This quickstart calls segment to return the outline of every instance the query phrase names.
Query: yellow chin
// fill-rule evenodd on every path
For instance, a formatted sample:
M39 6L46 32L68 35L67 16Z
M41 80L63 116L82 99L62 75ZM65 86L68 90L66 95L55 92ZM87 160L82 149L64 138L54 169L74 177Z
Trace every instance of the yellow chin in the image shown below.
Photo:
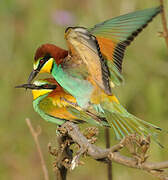
M43 66L41 69L39 73L51 73L51 70L53 65L54 59L52 58L50 58Z
M53 90L49 89L51 90L47 89L49 90L45 89L41 89L41 90L34 89L33 91L32 89L33 98L34 100L40 96L44 95L51 92Z

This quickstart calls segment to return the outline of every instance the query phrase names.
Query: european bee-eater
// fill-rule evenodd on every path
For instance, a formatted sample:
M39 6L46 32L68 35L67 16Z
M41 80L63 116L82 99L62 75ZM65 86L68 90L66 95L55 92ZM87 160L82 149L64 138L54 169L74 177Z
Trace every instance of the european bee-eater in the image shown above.
M79 106L86 109L90 102L92 103L97 95L97 87L103 90L107 95L112 95L111 88L116 85L120 85L123 79L122 74L121 76L122 62L123 58L126 47L130 44L134 37L138 35L157 14L161 12L162 7L156 7L158 8L153 8L135 12L110 19L94 26L93 28L88 29L81 27L70 27L66 29L65 33L65 37L69 50L67 51L56 46L51 44L45 44L38 48L35 54L34 61L34 69L30 75L28 82L30 83L35 76L39 73L51 73L58 83L68 92L75 97Z
M35 80L33 84L23 84L15 87L18 88L32 89L33 99L33 105L34 109L41 117L47 121L55 123L59 125L61 125L65 122L67 121L71 121L77 123L88 122L95 125L96 124L107 126L108 126L108 123L105 118L97 116L88 110L84 111L78 106L75 98L71 95L63 90L63 88L52 78L46 78L48 79L37 80L36 82Z
M162 129L154 125L144 121L132 115L125 110L119 103L117 99L114 95L107 95L104 91L99 88L100 92L98 97L97 95L97 101L99 101L99 104L90 104L87 109L83 109L79 107L75 98L64 90L54 79L45 79L36 81L32 84L24 84L16 87L27 88L32 89L33 97L34 101L33 102L33 106L35 111L40 114L40 116L46 120L60 125L66 121L79 122L77 123L86 122L93 124L96 124L108 127L113 129L115 133L117 139L120 139L128 135L136 133L141 136L145 136L151 135L152 139L153 139L157 142L155 134Z

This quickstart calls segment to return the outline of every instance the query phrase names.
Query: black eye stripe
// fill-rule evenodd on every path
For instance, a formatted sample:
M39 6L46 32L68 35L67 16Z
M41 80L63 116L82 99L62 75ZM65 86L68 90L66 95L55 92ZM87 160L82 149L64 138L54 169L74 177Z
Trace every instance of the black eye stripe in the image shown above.
M42 89L56 89L57 86L56 85L48 84L46 85L39 86L41 90Z
M39 60L39 64L36 70L39 71L40 71L43 66L51 57L51 56L48 52L43 58Z
M40 63L43 63L44 61L44 59L40 59Z
M36 70L39 71L40 71L43 66L46 62L44 59L41 59L39 62L39 64ZM42 60L43 60L43 61L42 62Z
M55 85L49 84L45 85L47 84L39 86L35 85L34 86L33 84L31 89L40 89L38 90L45 89L52 89L50 90L54 89L53 90L57 88L57 86Z

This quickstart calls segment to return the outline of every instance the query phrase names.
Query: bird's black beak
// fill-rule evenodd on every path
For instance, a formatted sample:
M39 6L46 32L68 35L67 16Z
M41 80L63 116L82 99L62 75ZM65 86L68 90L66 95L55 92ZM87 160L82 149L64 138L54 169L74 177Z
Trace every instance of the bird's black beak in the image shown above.
M55 84L47 84L38 86L34 84L24 84L20 85L14 87L16 88L20 88L31 89L41 90L39 89L47 89L50 90L48 89L53 90L57 88L57 85Z
M36 77L39 72L38 70L33 70L30 74L27 82L28 82L29 85L35 77Z
M21 85L15 86L15 88L19 88L32 89L36 89L38 87L36 85L32 84L23 84Z

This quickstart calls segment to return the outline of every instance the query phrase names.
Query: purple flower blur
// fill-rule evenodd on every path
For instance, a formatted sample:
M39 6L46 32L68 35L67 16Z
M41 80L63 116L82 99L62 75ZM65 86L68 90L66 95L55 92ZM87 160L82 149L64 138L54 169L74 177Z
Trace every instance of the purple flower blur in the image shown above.
M59 25L61 26L65 26L74 25L75 23L75 16L70 12L63 10L56 10L56 11L52 13L52 19L54 23Z

